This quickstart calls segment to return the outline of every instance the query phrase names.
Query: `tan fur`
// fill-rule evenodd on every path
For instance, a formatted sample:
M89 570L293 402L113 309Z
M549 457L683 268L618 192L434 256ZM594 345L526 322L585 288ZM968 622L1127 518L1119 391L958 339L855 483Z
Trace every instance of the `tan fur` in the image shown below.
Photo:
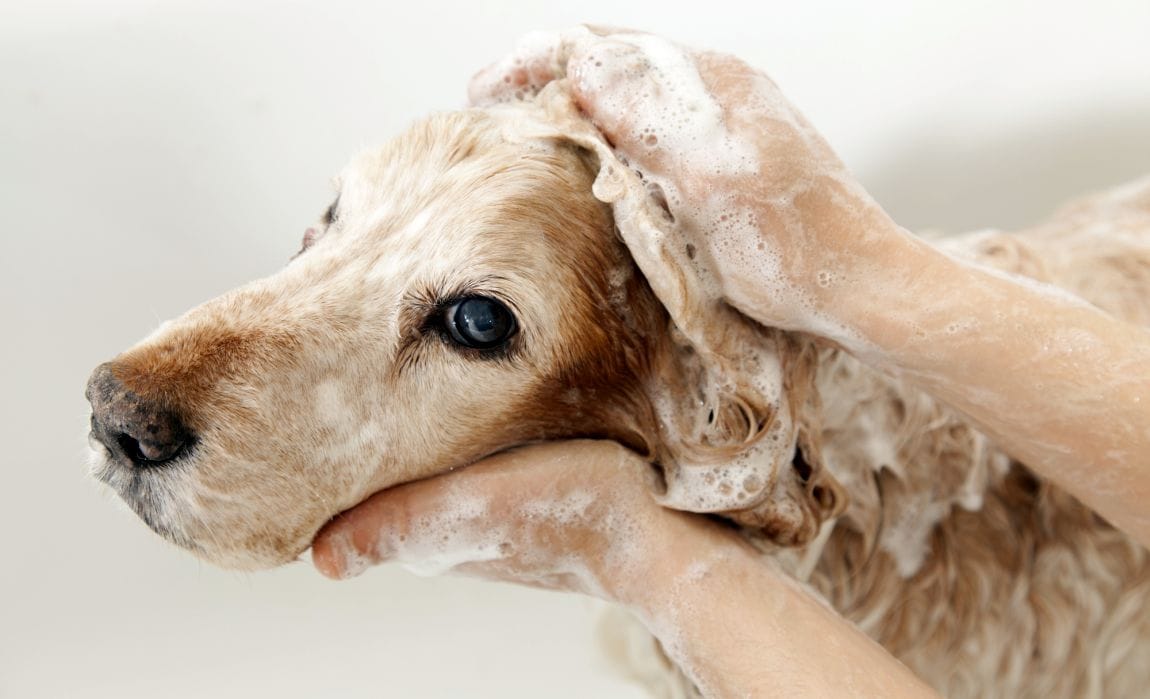
M275 565L298 556L329 517L385 487L442 472L519 443L572 436L617 438L667 468L676 454L656 405L656 394L688 398L699 393L697 366L675 337L666 313L614 234L610 210L590 193L595 158L561 138L512 142L500 135L516 125L514 110L473 111L432 118L378 152L358 157L343 175L337 223L284 270L197 308L114 360L113 372L130 390L180 412L199 440L188 458L150 474L137 490L98 455L98 473L139 509L144 496L156 529L214 563L243 569ZM765 551L949 696L1137 696L1150 686L1150 584L1145 551L1066 495L1011 461L978 432L920 392L810 338L751 326L782 360L786 416L733 401L713 419L733 443L764 437L775 422L795 425L784 435L801 456L773 484L772 499L798 504L728 512ZM944 242L955 253L1061 285L1115 314L1150 324L1150 180L1073 207L1045 226L1019 234L978 234ZM499 296L514 310L522 329L504 355L487 358L455 348L427 327L437 299L473 290Z

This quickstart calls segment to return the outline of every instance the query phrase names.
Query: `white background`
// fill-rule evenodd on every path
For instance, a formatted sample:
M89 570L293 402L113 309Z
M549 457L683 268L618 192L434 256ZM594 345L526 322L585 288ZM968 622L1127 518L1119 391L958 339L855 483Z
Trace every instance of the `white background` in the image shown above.
M81 395L89 371L166 319L247 279L273 272L296 250L301 231L329 201L328 180L353 151L387 139L420 114L462 106L466 79L526 31L587 21L645 28L694 44L733 52L768 70L900 222L916 230L1019 226L1036 220L1069 195L1121 182L1150 170L1150 1L1072 2L749 2L656 3L410 2L222 2L211 0L0 1L0 395L0 697L635 697L638 692L612 675L591 640L593 605L587 600L454 579L422 579L385 567L347 584L324 581L306 563L252 576L217 571L164 544L84 474L87 407Z

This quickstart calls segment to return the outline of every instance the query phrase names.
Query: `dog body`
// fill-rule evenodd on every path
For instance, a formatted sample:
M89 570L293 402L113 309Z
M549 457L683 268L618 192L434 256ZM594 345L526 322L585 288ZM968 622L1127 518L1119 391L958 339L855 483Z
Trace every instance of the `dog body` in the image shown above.
M818 392L822 400L822 442L826 463L850 494L851 504L822 547L805 553L818 557L808 581L849 618L947 696L1143 697L1150 689L1150 575L1146 550L1071 497L1004 454L962 418L898 379L876 374L845 354L828 352L819 366ZM943 248L981 263L1071 290L1114 315L1150 326L1150 180L1143 181L1068 207L1042 226L1016 234L978 233L942 241Z
M688 452L702 460L743 447L747 438L774 440L788 456L752 485L711 509L746 527L747 536L932 684L950 696L1135 696L1150 686L1150 619L1144 611L1150 588L1144 549L995 448L983 435L921 392L818 341L733 318L724 326L754 334L761 351L750 363L773 367L779 379L756 400L724 401L708 388L707 366L679 337L666 312L615 233L613 210L590 193L601 162L590 151L562 138L512 138L529 106L467 111L431 118L380 151L357 158L343 175L337 201L286 269L196 308L96 371L91 382L95 469L157 532L217 564L251 570L297 558L327 519L383 488L450 470L497 451L532 441L587 436L619 440L663 468L669 493L689 482ZM1150 180L1078 206L1043 227L1015 235L984 233L939 242L955 255L1063 287L1132 322L1150 325ZM469 302L506 334L493 344L460 334ZM683 424L696 434L684 448Z

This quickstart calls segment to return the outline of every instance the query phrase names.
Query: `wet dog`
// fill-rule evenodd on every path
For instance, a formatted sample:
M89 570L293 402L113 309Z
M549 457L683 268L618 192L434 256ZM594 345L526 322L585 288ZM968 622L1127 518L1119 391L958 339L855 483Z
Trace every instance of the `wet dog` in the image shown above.
M994 447L985 436L917 390L873 371L814 338L763 328L731 312L723 324L755 348L752 367L715 365L682 338L615 232L629 223L591 193L603 160L578 140L537 128L548 118L525 104L447 114L424 121L382 149L358 156L339 178L338 195L286 268L196 308L96 370L89 381L94 469L158 534L216 564L248 570L295 560L328 519L383 488L447 471L518 444L572 436L614 439L646 456L663 480L656 498L729 517L753 540L936 687L951 696L1132 696L1150 686L1150 579L1144 549ZM1112 313L1150 325L1150 180L1073 206L1044 226L1023 233L966 235L943 243L953 254L1068 288ZM726 466L761 444L771 456L749 471Z

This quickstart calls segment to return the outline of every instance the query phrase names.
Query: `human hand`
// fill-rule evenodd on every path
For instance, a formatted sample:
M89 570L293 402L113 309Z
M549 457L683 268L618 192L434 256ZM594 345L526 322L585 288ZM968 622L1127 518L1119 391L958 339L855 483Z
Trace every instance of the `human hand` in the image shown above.
M836 300L844 294L858 294L883 278L891 258L909 239L852 178L836 155L768 77L733 56L690 51L652 35L624 31L578 28L554 34L530 34L515 53L474 77L469 91L474 104L513 100L538 91L550 80L565 78L574 99L621 156L665 199L666 209L691 245L695 271L737 310L765 324L845 339L851 332L849 320L837 312Z
M460 471L384 490L332 521L315 538L312 549L315 566L330 578L354 577L373 564L394 560L423 573L451 572L545 588L579 592L618 602L641 604L652 575L672 579L675 567L694 551L693 542L721 548L723 538L738 546L734 536L703 518L659 507L651 497L651 467L637 455L612 442L576 441L533 445L491 457Z
M451 571L485 578L589 594L628 606L660 641L662 648L705 696L820 695L926 696L928 691L884 651L814 597L781 574L730 531L701 516L659 507L650 496L650 469L643 459L612 442L573 441L538 444L491 457L459 471L383 491L326 525L313 542L313 562L327 577L346 578L362 572L371 564L394 560L427 572ZM824 652L829 642L837 652ZM765 662L781 656L786 662Z

